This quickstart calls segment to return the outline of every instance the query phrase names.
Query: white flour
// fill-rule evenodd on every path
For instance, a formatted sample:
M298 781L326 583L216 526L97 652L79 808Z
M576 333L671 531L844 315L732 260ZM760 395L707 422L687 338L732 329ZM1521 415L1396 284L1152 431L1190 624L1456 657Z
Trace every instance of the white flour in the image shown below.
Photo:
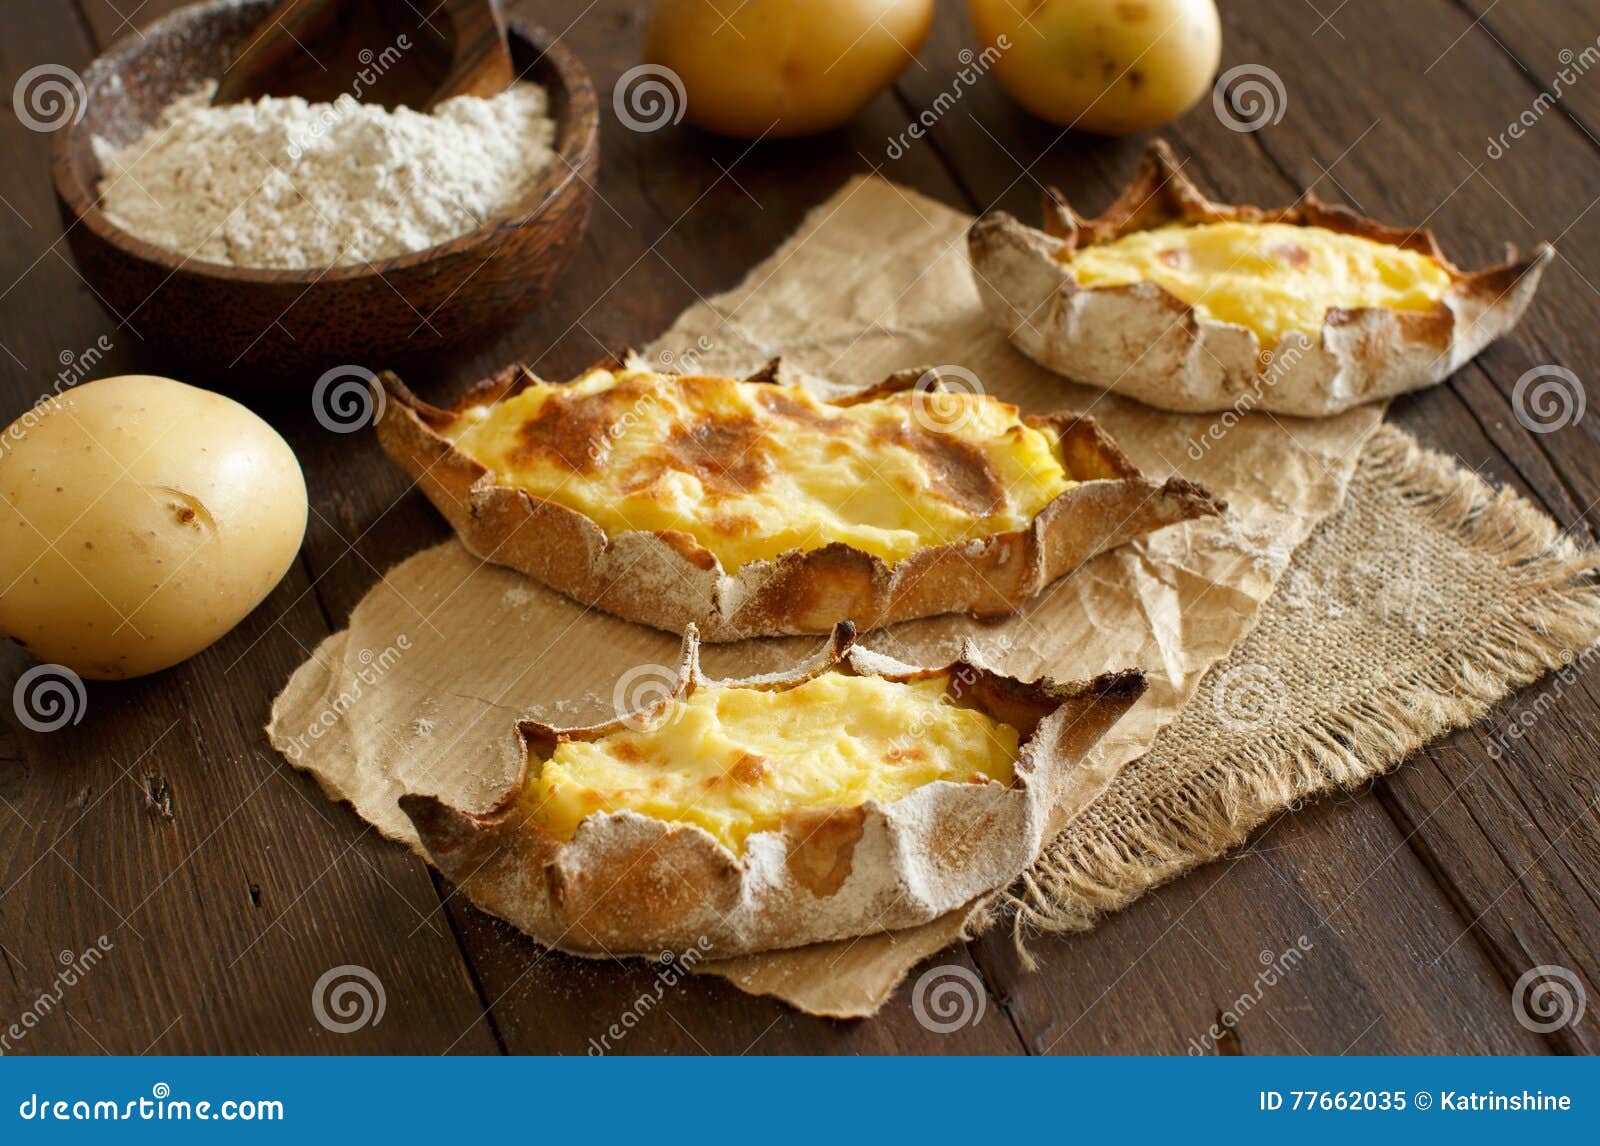
M298 269L372 261L423 249L478 228L518 204L551 162L554 129L543 88L523 82L488 100L464 95L444 102L431 114L359 103L348 96L330 104L285 97L211 107L215 83L211 81L165 107L160 121L125 149L97 137L92 143L102 170L102 207L115 223L140 238L193 259L245 267Z

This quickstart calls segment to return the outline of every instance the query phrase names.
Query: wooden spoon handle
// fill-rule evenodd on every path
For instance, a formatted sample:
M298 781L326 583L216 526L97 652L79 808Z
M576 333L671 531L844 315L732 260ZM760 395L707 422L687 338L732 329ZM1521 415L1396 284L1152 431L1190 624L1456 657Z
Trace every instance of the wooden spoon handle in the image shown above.
M459 95L473 95L487 98L499 94L513 83L514 72L507 42L504 20L497 4L490 0L444 0L433 19L445 18L450 22L454 37L454 49L451 66L425 107L430 110L441 101Z
M213 103L222 104L266 96L299 95L313 102L330 102L348 94L364 102L431 110L440 101L464 93L488 98L506 89L514 78L503 18L494 0L429 0L419 6L399 0L282 0L239 47L219 82Z
M319 41L335 19L336 0L282 0L239 48L218 84L213 104L218 105L254 98L263 91L265 78L277 73L291 61L291 54L305 51L303 45Z

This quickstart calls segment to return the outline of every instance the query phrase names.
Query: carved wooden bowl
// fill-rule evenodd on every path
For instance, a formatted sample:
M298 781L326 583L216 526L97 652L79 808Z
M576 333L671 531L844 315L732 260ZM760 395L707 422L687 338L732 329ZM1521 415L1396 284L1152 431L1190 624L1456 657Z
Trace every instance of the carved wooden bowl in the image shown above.
M473 232L418 252L371 263L307 270L248 269L197 261L131 237L99 209L96 190L101 173L90 142L96 134L122 146L141 135L170 100L227 68L233 50L271 9L273 0L215 0L179 10L109 49L82 76L87 97L79 120L55 132L51 172L71 248L84 277L119 324L125 323L166 359L204 371L210 384L261 383L309 385L319 371L338 365L377 367L441 350L487 333L534 305L570 261L587 222L598 159L598 115L594 89L577 58L540 29L513 24L509 40L517 74L546 86L556 127L555 157L540 183L516 210Z

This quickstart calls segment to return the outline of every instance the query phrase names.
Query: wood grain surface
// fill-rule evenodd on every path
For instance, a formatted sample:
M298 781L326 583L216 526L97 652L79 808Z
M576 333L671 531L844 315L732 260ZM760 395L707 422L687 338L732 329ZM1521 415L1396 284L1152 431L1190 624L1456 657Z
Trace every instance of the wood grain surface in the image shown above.
M1157 891L1089 934L1033 942L1040 969L1027 972L999 933L931 958L978 974L988 990L982 1019L945 1035L918 1021L905 986L875 1019L847 1024L806 1017L713 980L690 978L641 1011L637 1000L657 990L652 967L553 955L467 905L408 852L383 841L268 749L260 726L286 677L394 562L446 536L446 527L365 434L330 434L312 416L309 378L284 380L281 400L250 399L289 439L306 469L313 511L301 562L239 630L191 662L151 679L92 687L81 724L35 733L0 704L0 1029L28 1012L36 1018L8 1053L585 1053L626 1010L640 1015L614 1053L1564 1053L1600 1050L1600 674L1585 664L1552 705L1547 680L1500 704L1485 724L1440 741L1370 787L1277 818L1243 851ZM1536 434L1514 416L1512 390L1531 367L1561 365L1587 384L1600 366L1600 85L1594 8L1577 0L1386 4L1374 0L1228 0L1223 64L1267 67L1283 84L1282 119L1253 133L1228 130L1206 101L1166 132L1202 183L1224 198L1278 204L1310 188L1389 220L1428 222L1458 262L1496 258L1501 241L1554 240L1559 256L1523 326L1445 385L1395 404L1394 420L1587 536L1600 519L1600 417ZM417 376L434 399L519 357L553 377L655 336L687 305L733 285L850 175L873 170L969 212L996 206L1033 218L1043 184L1098 207L1127 179L1142 143L1066 134L1024 114L986 77L935 115L972 39L963 4L945 0L920 61L846 129L811 139L751 145L680 128L632 132L610 111L614 84L638 59L645 3L556 0L511 6L557 35L589 67L602 107L602 160L589 230L569 269L532 315L501 336ZM0 123L0 423L17 416L78 362L101 374L164 369L133 324L111 318L73 266L50 195L49 138L11 114ZM177 6L173 0L8 3L0 73L8 89L42 61L80 69L111 42ZM1543 1034L1517 1021L1511 991L1526 971L1553 964L1577 975L1591 1003L1580 1022ZM385 989L383 1020L344 1035L320 1023L311 1002L318 979L345 965L370 969ZM1308 954L1219 1041L1205 1031L1253 985L1262 958L1305 940ZM37 1012L59 966L105 937L106 957L57 1003ZM1543 714L1531 733L1492 753L1495 732L1538 703ZM0 650L0 680L9 688L30 662L12 646ZM929 112L928 138L895 147L911 118ZM1562 100L1537 99L1566 67Z

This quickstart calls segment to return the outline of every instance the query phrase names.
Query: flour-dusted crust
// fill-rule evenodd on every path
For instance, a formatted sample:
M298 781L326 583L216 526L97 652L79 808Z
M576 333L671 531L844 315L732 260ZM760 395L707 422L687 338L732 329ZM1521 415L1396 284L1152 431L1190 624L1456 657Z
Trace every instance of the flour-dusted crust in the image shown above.
M1466 273L1447 261L1429 230L1387 226L1308 194L1296 205L1275 210L1213 203L1186 177L1164 141L1152 143L1128 189L1097 219L1078 215L1055 190L1046 196L1043 232L1000 212L978 219L969 232L970 263L985 307L1018 348L1041 365L1080 382L1099 385L1163 409L1195 413L1246 407L1302 416L1332 415L1359 404L1436 384L1459 368L1520 320L1553 253L1547 243L1525 259L1509 248L1507 263ZM1062 262L1081 247L1106 243L1130 233L1177 223L1197 224L1223 221L1282 222L1351 234L1431 256L1449 273L1453 283L1431 311L1402 312L1384 308L1328 309L1318 340L1286 338L1276 350L1263 356L1257 334L1243 326L1199 317L1194 309L1152 281L1116 286L1081 287Z
M466 407L508 398L538 379L524 367L511 367L471 388L449 411L423 403L391 372L378 377L384 392L377 432L386 451L413 476L468 549L481 557L520 571L579 601L626 619L678 633L693 623L706 641L721 642L760 636L828 633L839 620L852 620L862 631L914 618L963 611L985 618L1009 615L1055 580L1095 555L1167 525L1224 512L1225 503L1194 483L1175 477L1160 483L1144 476L1091 418L1069 413L1026 417L1029 425L1051 427L1060 438L1064 464L1079 483L1047 504L1026 528L924 549L891 566L879 557L841 543L747 564L730 576L714 555L687 534L669 531L631 531L612 536L581 512L495 482L495 474L454 447L441 433ZM916 387L930 370L900 371L875 387L831 402L841 406ZM749 380L775 382L776 363Z
M544 944L585 955L648 954L697 948L725 956L895 930L927 922L1015 879L1039 853L1052 804L1071 770L1144 693L1145 679L1138 670L1111 673L1080 683L1024 682L993 672L968 645L955 663L940 669L916 668L854 645L854 627L841 623L820 654L791 673L715 683L731 687L790 688L825 672L841 672L908 680L949 672L949 696L1019 730L1022 745L1011 784L932 782L895 801L792 815L782 830L753 833L739 856L698 825L663 821L628 811L588 815L568 842L547 835L518 802L525 785L563 740L595 740L641 721L639 713L594 727L561 730L530 720L516 725L524 765L514 786L487 812L470 815L429 796L407 794L399 800L433 863L483 909L505 919ZM692 628L685 635L676 688L641 718L666 719L669 703L708 683L699 670L698 639Z

